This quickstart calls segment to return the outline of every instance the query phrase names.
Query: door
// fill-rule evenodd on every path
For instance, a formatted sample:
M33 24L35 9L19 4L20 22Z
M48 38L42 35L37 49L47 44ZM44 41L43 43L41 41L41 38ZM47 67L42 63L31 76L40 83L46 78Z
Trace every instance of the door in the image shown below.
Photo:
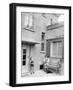
M23 77L28 71L28 48L26 46L22 46L22 60L20 61L22 61L21 65L22 63L21 67L22 65L22 71L21 69L22 75Z

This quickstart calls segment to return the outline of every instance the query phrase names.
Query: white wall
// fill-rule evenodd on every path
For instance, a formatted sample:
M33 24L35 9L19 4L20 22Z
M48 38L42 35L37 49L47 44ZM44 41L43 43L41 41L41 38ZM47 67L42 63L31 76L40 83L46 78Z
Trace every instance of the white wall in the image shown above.
M46 39L49 39L56 38L60 37L64 35L64 26L51 30L47 30L46 33L47 31L46 35Z
M41 38L42 32L45 32L46 30L46 19L39 13L34 13L33 16L34 17L33 21L34 23L33 28L34 32L33 32L23 29L24 17L25 14L23 14L22 21L23 21L22 24L22 40L26 40L24 39L29 40L27 39L33 40L38 42L40 43L33 46L32 47L31 51L34 62L35 66L35 68L34 66L35 70L39 70L40 66L39 63L41 62L42 58L44 58L45 53L41 53Z
M32 87L26 87L12 88L8 86L8 84L9 78L8 80L9 76L9 3L14 2L29 3L33 3L40 4L38 3L43 4L53 4L58 5L73 5L73 2L72 3L72 4L71 3L70 1L73 1L71 0L1 0L0 3L0 43L1 41L0 46L0 89L3 90L12 90L13 89L18 90L22 89L21 90L27 89L26 90L32 89L30 90L38 90L36 89L41 90L39 89L44 90L49 90L47 89L52 90L62 90L62 89L66 90L64 89L68 90L72 90L73 88L73 83L71 84L57 85L52 85L54 86L51 85L47 86L49 85L45 86L40 86L36 87L38 86ZM73 39L73 34L72 37Z

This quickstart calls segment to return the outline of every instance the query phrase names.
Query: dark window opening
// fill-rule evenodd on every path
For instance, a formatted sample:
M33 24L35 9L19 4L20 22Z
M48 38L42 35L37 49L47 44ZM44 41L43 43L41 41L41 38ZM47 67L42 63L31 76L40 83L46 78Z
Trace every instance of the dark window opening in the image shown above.
M26 65L26 61L23 61L23 65Z
M26 54L26 49L23 49L23 54Z
M26 65L26 49L23 49L23 53L22 60L22 65Z
M45 38L45 34L46 33L42 32L41 40L43 41Z
M26 59L26 55L23 55L23 60Z
M44 43L41 43L41 51L44 51Z

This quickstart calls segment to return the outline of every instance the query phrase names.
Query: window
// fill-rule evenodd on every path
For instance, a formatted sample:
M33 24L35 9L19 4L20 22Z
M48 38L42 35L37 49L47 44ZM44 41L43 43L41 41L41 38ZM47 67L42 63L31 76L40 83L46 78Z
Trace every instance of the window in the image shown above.
M26 49L23 49L23 56L22 65L26 65Z
M62 42L59 42L58 45L58 56L62 57Z
M62 42L60 41L53 41L51 44L51 56L54 57L58 57L62 58Z
M42 32L41 40L43 41L45 38L45 34L46 33Z
M44 51L44 43L41 43L41 51Z
M31 14L25 14L24 23L24 28L32 29L33 21L33 19Z
M56 53L57 47L57 43L55 42L53 42L52 47L52 56L57 56L57 51Z
M46 33L42 32L41 37L41 51L44 51L44 47L45 39L45 34Z

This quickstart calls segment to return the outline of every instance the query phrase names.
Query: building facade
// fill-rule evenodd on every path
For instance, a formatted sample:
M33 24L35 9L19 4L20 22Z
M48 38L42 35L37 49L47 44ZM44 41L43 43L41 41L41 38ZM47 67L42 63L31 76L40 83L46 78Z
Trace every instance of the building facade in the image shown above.
M26 73L24 72L29 72L29 57L32 56L34 63L34 71L37 72L35 71L40 70L40 66L42 63L45 56L47 56L49 58L64 58L63 51L64 53L64 24L62 23L59 24L58 21L58 16L54 14L50 14L38 13L29 13L31 12L26 13L22 12L21 15L21 35L22 33L21 38L21 52L22 50L21 54L22 58L21 56L22 60L21 58L22 66L22 74Z

